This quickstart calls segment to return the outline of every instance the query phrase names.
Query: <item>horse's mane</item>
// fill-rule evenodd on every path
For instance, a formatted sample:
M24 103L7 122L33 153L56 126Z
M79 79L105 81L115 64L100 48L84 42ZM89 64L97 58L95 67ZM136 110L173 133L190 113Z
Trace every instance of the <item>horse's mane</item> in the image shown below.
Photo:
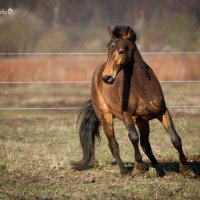
M129 40L134 43L135 43L136 39L136 35L132 28L128 26L117 26L113 28L112 33L112 37L115 38L125 38Z

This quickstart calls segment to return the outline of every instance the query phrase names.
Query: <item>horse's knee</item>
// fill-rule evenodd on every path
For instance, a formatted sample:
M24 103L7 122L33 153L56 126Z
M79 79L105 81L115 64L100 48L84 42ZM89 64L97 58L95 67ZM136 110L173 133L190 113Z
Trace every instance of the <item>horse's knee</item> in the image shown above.
M117 139L110 139L109 141L109 145L110 149L119 149L119 145L116 140Z
M136 145L139 141L139 137L137 133L138 132L130 131L129 132L129 138L133 144L134 142Z

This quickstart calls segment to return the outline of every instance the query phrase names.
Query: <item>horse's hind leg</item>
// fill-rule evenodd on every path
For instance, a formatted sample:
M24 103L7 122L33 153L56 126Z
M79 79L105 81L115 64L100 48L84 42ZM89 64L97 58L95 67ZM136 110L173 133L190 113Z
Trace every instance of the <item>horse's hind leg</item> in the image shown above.
M124 121L125 125L128 130L128 134L129 138L133 145L135 152L135 167L136 173L141 174L148 170L148 166L142 160L142 156L139 149L139 136L137 131L135 127L135 123L134 118L127 113L123 113Z
M165 173L163 169L159 164L153 154L150 143L149 142L149 135L150 129L148 121L140 120L139 120L136 122L140 133L140 143L142 148L144 152L150 160L153 166L156 170L157 172L157 176L159 176L161 177L165 175Z
M160 119L159 119L163 125L170 136L171 140L171 141L173 145L177 150L179 154L180 165L180 169L183 174L187 175L191 173L190 169L189 168L187 163L187 159L183 152L181 139L179 135L177 133L174 126L172 119L168 110L166 110L166 111Z
M112 115L108 113L109 114L104 114L104 116L102 120L101 121L104 131L108 140L109 146L110 149L112 154L116 160L117 164L119 165L120 171L122 175L128 174L129 172L125 166L125 165L122 160L120 156L119 147L119 146L116 140L114 132L113 121L113 117Z

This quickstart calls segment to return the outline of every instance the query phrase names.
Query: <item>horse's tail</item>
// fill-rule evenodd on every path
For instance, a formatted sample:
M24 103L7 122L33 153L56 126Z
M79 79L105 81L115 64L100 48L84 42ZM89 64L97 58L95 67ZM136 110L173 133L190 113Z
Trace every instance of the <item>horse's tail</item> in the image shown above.
M81 161L71 163L73 169L80 170L84 170L89 168L93 166L94 162L95 146L95 135L99 142L100 140L99 129L100 123L99 119L97 117L92 104L91 99L89 99L89 100L85 102L81 108L78 118L77 122L80 124L79 127L79 136L82 149L83 153L83 157Z

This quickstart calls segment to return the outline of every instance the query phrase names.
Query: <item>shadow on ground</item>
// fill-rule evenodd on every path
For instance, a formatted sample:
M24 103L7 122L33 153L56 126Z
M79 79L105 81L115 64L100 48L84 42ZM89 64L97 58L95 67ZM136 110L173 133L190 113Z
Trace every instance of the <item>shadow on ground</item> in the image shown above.
M179 163L177 162L164 162L162 163L161 163L164 168L165 171L169 172L173 172L180 173ZM200 161L192 161L194 162L190 162L188 163L190 168L195 174L195 175L200 176Z
M180 171L179 162L162 162L161 161L160 166L161 164L166 172L171 172L180 173ZM200 161L194 161L192 162L188 162L190 168L194 173L195 175L200 176ZM129 171L133 171L134 165L134 163L130 162L126 162L125 164L127 168ZM112 165L116 165L117 164L116 161L114 161L110 164ZM151 163L148 163L149 167L152 167Z

